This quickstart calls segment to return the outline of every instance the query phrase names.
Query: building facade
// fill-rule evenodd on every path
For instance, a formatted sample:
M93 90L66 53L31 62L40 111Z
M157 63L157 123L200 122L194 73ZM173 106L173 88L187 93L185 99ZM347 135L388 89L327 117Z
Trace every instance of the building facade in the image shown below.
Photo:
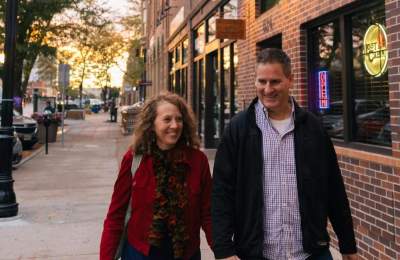
M147 80L152 82L147 93L153 95L164 89L179 93L190 103L198 118L199 132L205 147L216 147L226 124L237 112L246 108L256 94L254 85L256 55L261 49L270 47L281 48L291 57L295 85L291 92L300 105L319 116L334 143L351 204L360 256L364 259L400 259L400 32L400 2L396 0L342 0L338 1L324 0L296 0L164 1L148 1L154 20L149 22L147 41ZM246 25L246 40L215 39L217 18L231 18L244 20Z

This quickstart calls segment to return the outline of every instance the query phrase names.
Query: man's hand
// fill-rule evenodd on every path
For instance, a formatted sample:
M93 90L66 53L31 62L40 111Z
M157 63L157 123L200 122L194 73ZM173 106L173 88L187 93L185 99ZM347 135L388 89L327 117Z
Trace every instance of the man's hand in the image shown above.
M358 258L357 254L346 254L342 255L342 260L358 260Z
M235 255L227 258L217 259L218 260L239 260L239 258Z

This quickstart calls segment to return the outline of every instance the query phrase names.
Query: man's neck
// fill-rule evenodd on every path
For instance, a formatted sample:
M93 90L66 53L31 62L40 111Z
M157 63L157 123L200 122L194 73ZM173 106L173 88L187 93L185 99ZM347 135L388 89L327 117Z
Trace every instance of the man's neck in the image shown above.
M268 115L271 119L276 120L284 120L290 117L290 116L292 112L291 102L289 102L284 106L286 107L281 108L276 111L275 111L268 109Z

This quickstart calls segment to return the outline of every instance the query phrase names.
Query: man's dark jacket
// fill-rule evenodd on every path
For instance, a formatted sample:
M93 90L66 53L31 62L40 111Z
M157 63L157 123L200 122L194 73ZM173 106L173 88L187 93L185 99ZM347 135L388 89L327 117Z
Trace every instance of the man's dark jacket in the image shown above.
M258 99L256 98L247 110L240 113L232 119L224 134L216 154L213 175L212 210L213 248L216 259L237 255L240 259L263 259L263 216L264 212L263 201L263 161L262 134L256 123L255 116L255 105ZM302 109L295 104L295 124L294 135L297 182L304 250L311 254L316 254L329 247L329 236L326 229L328 217L339 240L339 246L342 254L356 253L356 246L351 215L348 201L333 145L318 119L312 114Z

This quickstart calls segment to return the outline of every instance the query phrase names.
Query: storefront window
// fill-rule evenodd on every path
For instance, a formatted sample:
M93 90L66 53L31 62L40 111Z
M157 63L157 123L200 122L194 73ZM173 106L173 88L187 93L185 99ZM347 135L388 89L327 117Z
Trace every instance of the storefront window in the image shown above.
M231 82L231 53L230 46L228 46L223 49L223 79L224 101L224 110L223 115L224 125L226 125L229 123L231 116L231 98L232 94L231 87L232 87Z
M238 89L237 70L239 61L238 56L237 42L233 43L233 67L234 65L233 72L233 93L233 98L231 99L233 102L233 115L237 114L239 111L239 105L237 97L238 97Z
M279 2L279 0L259 0L260 2L260 13L262 13L273 7L273 6Z
M386 68L387 58L387 44L385 24L385 13L383 4L377 7L351 14L347 17L343 16L325 24L309 29L310 40L310 77L309 108L321 117L324 127L331 137L342 139L346 142L356 142L387 146L391 146L391 138L388 77ZM351 28L351 30L344 32L339 29L339 22L340 18L344 23L344 28ZM346 35L346 40L340 39L340 35Z
M387 44L385 24L385 12L384 8L374 9L352 16L353 62L353 69L352 74L354 81L354 109L356 117L355 123L356 127L355 132L355 139L360 142L376 144L390 145L391 141L390 126L389 95L388 73L384 65L387 61ZM370 27L370 32L366 33ZM376 32L371 32L374 28Z
M238 0L231 0L223 6L223 17L227 19L234 19L238 17Z
M175 62L177 63L181 62L180 61L181 50L180 45L178 45L175 50Z
M169 52L169 90L187 99L187 62L188 42L187 38L180 42L173 50Z
M188 39L185 39L182 44L182 64L186 64L188 60L187 61L188 53L188 43L189 45Z
M181 70L181 91L180 95L186 99L187 99L187 67L186 67Z
M315 101L315 110L319 112L322 117L323 123L328 133L331 137L340 138L344 138L343 115L342 77L342 54L339 26L339 21L334 21L311 30L313 49L311 54L312 58L312 75L314 82L313 93L310 93L310 97ZM320 95L321 84L324 84L324 79L327 92L325 96L330 98L322 101L329 103L321 105L319 101L323 99Z
M203 53L204 52L205 40L205 26L203 23L201 26L197 28L194 32L194 56L196 56Z
M205 75L204 64L203 60L199 60L193 63L193 109L195 112L199 123L198 130L199 136L204 140L205 118Z
M213 41L216 37L216 16L214 15L207 20L207 42L209 42Z

